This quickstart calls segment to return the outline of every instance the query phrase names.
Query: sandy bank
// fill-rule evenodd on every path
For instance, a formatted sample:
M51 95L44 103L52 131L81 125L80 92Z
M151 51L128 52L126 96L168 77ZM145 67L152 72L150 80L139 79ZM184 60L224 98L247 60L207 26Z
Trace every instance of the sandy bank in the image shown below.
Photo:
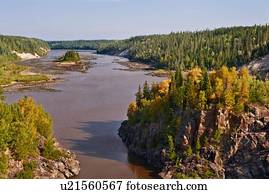
M23 60L34 59L40 58L40 56L35 53L36 54L28 53L20 53L16 51L13 51L13 53L14 53Z

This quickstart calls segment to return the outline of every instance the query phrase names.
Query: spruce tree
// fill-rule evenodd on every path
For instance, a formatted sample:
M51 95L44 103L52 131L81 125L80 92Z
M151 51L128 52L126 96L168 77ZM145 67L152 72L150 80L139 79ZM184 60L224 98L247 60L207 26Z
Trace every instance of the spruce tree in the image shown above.
M150 98L150 89L148 84L146 80L143 86L143 98L149 100Z
M138 108L141 108L141 104L142 106L141 102L143 98L143 95L140 84L138 90L138 92L136 94L136 103Z

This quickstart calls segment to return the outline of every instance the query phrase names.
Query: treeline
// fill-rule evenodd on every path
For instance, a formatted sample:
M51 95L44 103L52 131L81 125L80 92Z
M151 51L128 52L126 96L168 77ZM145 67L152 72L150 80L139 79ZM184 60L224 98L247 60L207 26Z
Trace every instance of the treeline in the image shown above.
M158 67L174 69L179 66L182 70L190 69L196 66L209 69L219 69L224 64L230 67L235 66L239 67L253 60L263 56L269 53L269 25L256 25L251 27L239 27L221 28L214 30L209 30L194 32L184 32L172 33L168 35L156 35L136 37L127 40L110 42L99 47L98 52L105 54L119 54L127 49L127 54L130 59L144 62L152 64Z
M106 45L115 41L109 40L75 40L73 41L48 41L48 43L51 49L78 49L84 50L82 49L96 50L98 49L104 45Z
M33 172L35 169L35 165L34 159L40 155L48 159L56 160L60 158L62 154L54 145L53 133L52 128L52 120L50 116L44 111L42 107L34 102L32 98L24 98L13 104L6 104L3 97L1 93L0 96L0 168L0 178L7 177L8 170L10 157L18 161L24 161L24 169L15 176L18 178L33 178Z
M15 51L21 53L28 53L35 54L35 53L41 56L45 55L49 49L49 48L48 44L44 41L38 39L15 36L8 36L0 35L0 64L5 64L19 59L15 53L12 51Z
M265 105L269 105L269 81L261 81L249 75L248 69L244 67L237 71L236 68L229 68L223 65L218 71L204 71L197 67L183 73L179 68L177 70L170 80L165 80L158 84L154 83L150 86L146 81L142 87L139 87L136 97L136 101L131 103L128 110L128 118L131 123L142 122L148 123L162 120L166 117L169 122L173 120L177 117L176 113L180 110L181 111L192 110L197 111L206 110L214 108L219 109L223 108L237 114L239 114L247 110L247 105L253 103L257 103Z

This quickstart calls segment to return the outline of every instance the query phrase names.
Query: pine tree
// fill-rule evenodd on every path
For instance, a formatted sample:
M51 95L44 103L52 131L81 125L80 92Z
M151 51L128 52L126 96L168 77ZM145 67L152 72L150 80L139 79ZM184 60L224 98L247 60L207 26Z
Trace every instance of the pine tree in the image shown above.
M196 89L195 84L195 82L190 79L187 79L185 87L185 90L186 94L185 99L186 103L189 108L193 108L197 106L198 98Z
M207 100L205 91L200 91L199 96L198 110L202 110L206 108Z
M141 104L143 97L143 95L140 84L138 90L138 92L136 94L136 103L138 108L141 108L142 104L142 102Z
M180 67L179 67L176 69L175 76L176 87L179 88L183 85L183 80L182 71Z
M203 71L202 76L202 81L200 82L200 86L201 90L207 91L209 88L211 84L209 78L209 76L207 71Z
M149 86L146 80L143 86L143 98L149 100L150 98L150 91Z

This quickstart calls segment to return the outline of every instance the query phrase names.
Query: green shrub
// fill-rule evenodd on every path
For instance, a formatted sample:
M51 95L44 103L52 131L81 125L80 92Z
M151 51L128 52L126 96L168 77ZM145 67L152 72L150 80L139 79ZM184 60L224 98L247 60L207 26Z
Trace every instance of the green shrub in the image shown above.
M269 92L269 81L264 81L252 79L250 82L250 90L249 101L253 103L258 102L264 104L268 104L269 102L268 94Z
M56 148L55 148L53 139L51 138L49 138L45 143L44 152L43 150L42 154L45 158L55 160L59 160L60 158L63 154L61 151Z
M14 138L13 144L13 148L15 152L17 160L18 159L25 159L31 156L36 156L38 152L37 153L38 138L36 134L36 129L33 125L32 123L24 122L20 122L14 125L13 126L13 130L16 134Z
M2 152L0 152L0 178L4 178L7 172L8 166L8 156Z
M188 157L192 155L193 153L192 149L190 145L188 145L186 149L187 150L185 150L183 155L186 157Z
M185 173L187 174L181 173L176 173L175 176L176 179L197 179L201 178L196 171L193 171L189 172Z
M52 136L52 120L48 113L45 112L42 106L36 104L32 98L26 98L28 97L21 99L18 104L19 104L20 111L22 112L22 118L23 116L24 120L28 120L32 123L34 128L36 129L38 133L46 138L48 138Z
M218 128L217 131L216 129L213 137L215 141L219 143L220 142L222 133L221 129Z
M215 173L213 173L215 172L210 169L206 169L204 173L203 172L203 177L201 178L208 179L216 177Z
M7 141L8 137L8 130L6 126L6 122L4 120L0 120L0 152L3 151L5 151L6 148L8 143ZM1 106L0 104L0 108L1 110ZM0 112L0 116L1 118L1 114Z
M21 179L30 179L34 178L34 171L36 170L37 166L37 165L35 161L30 161L26 163L23 166L23 170L16 175L16 178Z
M198 138L195 145L195 150L196 154L199 154L200 152L201 147L200 140L199 138Z
M168 139L169 149L169 158L171 161L175 161L177 157L175 150L175 147L173 137L170 135L168 135Z

